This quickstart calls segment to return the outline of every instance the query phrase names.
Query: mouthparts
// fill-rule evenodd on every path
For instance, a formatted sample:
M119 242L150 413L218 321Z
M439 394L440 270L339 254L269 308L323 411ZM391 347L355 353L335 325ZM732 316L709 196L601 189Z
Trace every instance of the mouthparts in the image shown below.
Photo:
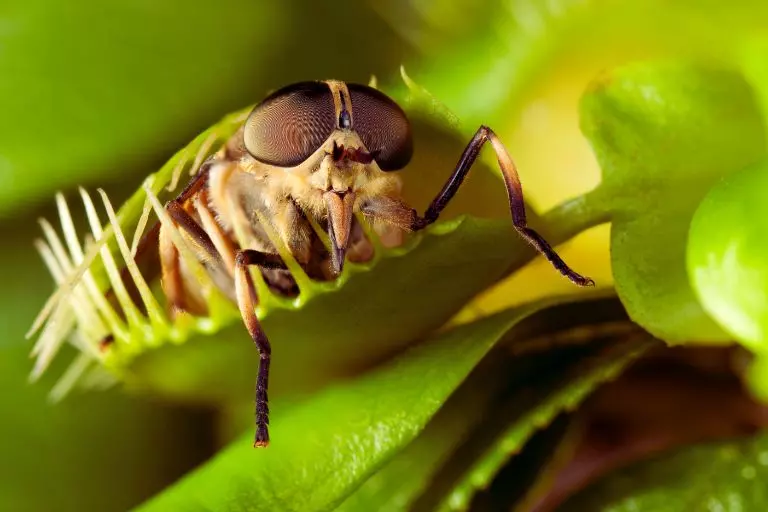
M334 271L338 274L342 272L350 235L355 197L355 193L350 191L342 193L332 191L328 191L323 195L328 211L328 229L332 247L332 262Z

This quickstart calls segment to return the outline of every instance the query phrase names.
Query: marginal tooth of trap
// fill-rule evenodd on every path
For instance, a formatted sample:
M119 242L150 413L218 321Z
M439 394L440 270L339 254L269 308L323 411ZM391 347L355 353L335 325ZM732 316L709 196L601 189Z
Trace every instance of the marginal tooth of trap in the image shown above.
M74 314L77 318L79 326L91 337L97 339L106 333L106 329L89 298L86 289L79 282L72 285L72 292L68 297ZM73 265L65 251L60 239L50 224L43 218L40 222L52 253L59 265L60 273L62 277L67 274L71 274L73 270ZM47 252L43 246L41 254ZM61 282L57 280L57 284L62 285L63 278Z
M130 251L131 256L135 258L139 244L145 231L152 208L148 198L144 203L141 216L140 216L132 241Z
M35 239L34 245L38 251L52 276L55 282L60 285L64 282L65 275L58 261L52 252L48 244L44 241L40 239Z
M195 159L190 170L190 175L195 175L198 171L204 160L208 155L211 148L218 138L218 136L214 130L204 141L201 145L195 157Z
M234 126L239 126L246 121L250 114L254 105L248 108L243 110L236 115L232 117L230 123L236 125ZM226 137L228 137L231 135L227 132Z
M162 308L155 298L135 261L131 253L126 240L118 223L113 207L106 194L101 188L98 191L100 195L110 222L113 228L113 232L127 268L136 286L144 304L151 322L155 327L162 326L167 326L168 323Z
M169 184L166 188L167 192L172 192L176 190L184 168L188 160L188 150L185 148L172 172L171 177Z
M139 327L145 324L143 316L133 302L125 287L114 259L107 245L103 245L100 251L104 267L115 295L124 313L129 325ZM86 212L93 235L96 240L99 240L106 235L102 229L100 221L94 205L89 194L81 187L80 191Z
M384 245L373 225L363 213L356 213L356 217L362 229L365 236L372 245L374 250L374 254L373 261L377 261L383 253L385 249Z
M99 344L106 334L111 333L121 339L125 339L128 335L126 325L108 301L103 293L99 288L88 265L82 273L82 282L85 286L88 296L98 312L101 316L102 321L107 325L107 330L90 340L89 348L98 352ZM83 266L83 262L93 260L87 256L93 252L93 246L86 244L85 257L79 264L78 269ZM96 249L99 249L103 243L97 244Z
M309 222L311 226L329 254L332 252L332 247L330 239L327 232L323 230L316 220L313 215L306 215L306 218Z
M67 300L75 286L82 278L106 242L106 237L95 243L86 250L83 260L75 270L70 274L62 285L49 297L28 331L25 336L29 340L43 325L50 316L61 301Z
M85 292L83 296L89 307L90 311L97 318L93 321L99 328L99 333L95 334L91 342L92 348L98 350L98 343L103 336L107 334L107 330L99 316L93 313L94 309L103 315L107 324L111 327L117 316L97 286L90 270L85 270L82 277L82 282L85 286ZM69 207L62 193L57 193L56 200L63 233L74 265L80 266L84 259L83 249L79 241Z
M52 275L57 284L64 281L64 273L59 262L54 255L47 243L39 239L34 242L35 246ZM41 335L32 349L32 356L38 356L46 347L50 339L51 334L45 336ZM69 331L60 333L59 338L53 341L56 346L48 350L55 354L61 344L69 335ZM98 351L95 346L82 344L77 347L86 352L90 351L93 355L98 355ZM78 316L77 307L83 307L75 300L70 300L70 306L74 312L74 316ZM82 323L84 318L78 317L78 321ZM67 302L62 302L60 306L65 307Z
M36 381L47 368L64 341L75 326L75 318L68 303L60 303L57 306L42 331L38 342L40 349L30 376L30 381Z
M36 239L34 244L57 284L63 282L64 274L59 263L53 254L47 243L42 240ZM31 356L38 356L43 347L43 342L45 341L41 335L35 343L31 352ZM65 333L64 336L65 337L70 333Z
M50 223L45 219L39 219L39 223L49 244L54 256L59 263L63 272L69 273L72 272L72 265L60 239Z
M66 242L71 256L75 264L80 263L83 258L83 254L68 205L62 193L58 192L55 197L64 236Z
M167 228L175 246L178 250L190 270L202 287L204 296L209 302L211 293L215 293L214 283L202 265L197 259L184 238L166 210L162 205L157 197L152 191L150 186L145 183L143 187L152 206L161 223L162 227Z
M50 391L49 396L50 401L55 402L61 401L65 395L69 393L80 379L92 363L93 359L86 354L80 353L70 365L63 375L59 379Z
M108 332L121 339L128 337L127 327L104 295L104 293L100 291L90 270L86 270L83 276L83 281L87 291L96 308L102 315L104 321L108 326ZM101 335L98 339L94 339L93 341L97 347L103 338Z

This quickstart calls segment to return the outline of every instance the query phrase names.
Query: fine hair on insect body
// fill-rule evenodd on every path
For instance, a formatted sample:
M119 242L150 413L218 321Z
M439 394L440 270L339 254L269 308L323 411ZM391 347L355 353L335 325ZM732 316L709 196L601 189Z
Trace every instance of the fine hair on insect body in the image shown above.
M568 279L580 286L592 286L594 281L573 271L541 235L527 225L522 189L514 163L496 134L486 126L479 127L440 191L422 215L402 200L399 171L407 166L414 150L410 126L404 111L387 95L369 86L330 80L292 84L271 94L251 111L234 135L200 167L184 189L158 213L162 220L133 249L121 248L130 258L158 261L163 293L174 310L199 315L206 313L206 301L193 267L183 255L189 249L219 291L235 303L260 356L256 386L256 423L255 446L269 445L268 383L272 348L255 312L259 297L251 270L259 273L269 288L285 294L295 293L296 283L280 251L286 249L307 275L316 280L333 280L342 270L346 260L363 262L372 249L365 233L368 228L383 240L395 246L406 232L418 232L435 222L460 187L486 141L496 154L509 201L514 229ZM360 215L368 226L361 225Z

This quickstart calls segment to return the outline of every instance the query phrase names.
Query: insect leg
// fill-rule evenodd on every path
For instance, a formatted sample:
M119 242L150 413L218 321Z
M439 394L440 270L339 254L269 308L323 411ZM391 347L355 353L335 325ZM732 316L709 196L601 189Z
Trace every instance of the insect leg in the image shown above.
M259 352L260 359L256 387L256 433L254 446L267 446L269 442L268 424L269 420L268 397L267 391L271 351L270 344L255 313L255 306L257 302L257 295L252 278L248 270L249 266L255 265L261 268L274 269L286 269L285 265L278 255L268 254L253 250L240 250L235 257L234 274L235 296L244 323ZM171 201L166 206L170 216L191 238L199 258L210 268L222 268L223 262L222 256L208 233L186 210L179 201Z
M481 126L465 149L454 171L446 183L427 209L423 217L416 217L411 226L413 230L420 230L436 221L439 215L456 193L476 159L484 143L490 142L496 154L506 187L514 227L521 237L529 243L541 254L562 274L574 283L580 286L591 286L595 284L593 280L577 273L568 266L546 240L538 233L527 225L524 200L522 188L515 165L506 149L495 133L486 126Z
M176 198L174 202L182 204L193 195L204 187L207 183L209 171L214 160L209 159L201 165L197 173L194 177ZM138 265L146 253L151 254L153 249L157 244L158 235L160 228L160 223L156 222L142 237L138 244L135 259ZM123 269L124 282L127 275L127 270Z
M206 232L188 212L183 207L178 201L171 201L166 205L166 209L173 220L190 235L196 245L202 249L201 259L206 260L211 260L217 262L221 262L221 257L210 237Z
M173 306L179 310L188 311L194 308L186 301L180 265L179 253L173 242L167 227L160 226L158 243L161 272L161 284L165 295Z
M196 174L179 194L175 200L176 202L183 203L196 193L204 188L208 181L209 172L215 161L214 157L211 157L201 164Z
M176 225L182 229L190 240L190 247L221 290L234 299L231 279L227 270L222 256L210 236L206 231L178 201L174 200L166 204L166 209ZM178 308L192 313L201 314L205 312L206 307L202 299L195 294L193 288L194 284L186 280L181 270L181 262L178 250L175 246L165 226L161 226L159 244L162 275L162 283L164 292L171 302Z
M268 425L269 421L268 394L267 394L269 370L271 354L271 347L256 315L255 310L257 295L252 278L248 270L249 266L256 265L263 268L284 268L284 264L277 256L263 253L253 250L240 250L236 256L235 279L235 287L238 306L245 325L259 352L260 360L256 386L256 433L254 447L263 447L268 445L269 441Z
M143 235L138 244L134 260L147 280L161 272L163 276L168 275L176 275L172 262L178 260L178 255L174 256L175 248L169 248L170 238L167 234L161 235L161 225L159 220ZM193 195L202 189L207 182L209 173L213 160L209 159L201 165L196 175L174 201L182 204ZM121 278L135 304L141 307L142 303L127 267L121 270ZM165 247L165 254L160 254L159 259L161 263L159 269L156 264L158 260L158 248ZM112 296L114 291L110 290L106 293L109 301L115 302ZM165 235L165 241L161 237Z

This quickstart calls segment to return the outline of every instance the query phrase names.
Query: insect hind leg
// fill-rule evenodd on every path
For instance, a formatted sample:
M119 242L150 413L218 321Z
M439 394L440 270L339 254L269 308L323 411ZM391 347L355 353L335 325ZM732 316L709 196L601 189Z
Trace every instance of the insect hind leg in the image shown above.
M269 443L269 436L268 427L269 419L268 396L268 381L271 356L271 346L255 313L255 307L258 299L254 283L249 271L249 266L257 266L261 268L286 268L279 256L268 254L253 250L242 250L237 253L235 261L235 287L238 306L245 325L259 352L259 367L256 385L256 433L254 443L254 447L266 447Z

